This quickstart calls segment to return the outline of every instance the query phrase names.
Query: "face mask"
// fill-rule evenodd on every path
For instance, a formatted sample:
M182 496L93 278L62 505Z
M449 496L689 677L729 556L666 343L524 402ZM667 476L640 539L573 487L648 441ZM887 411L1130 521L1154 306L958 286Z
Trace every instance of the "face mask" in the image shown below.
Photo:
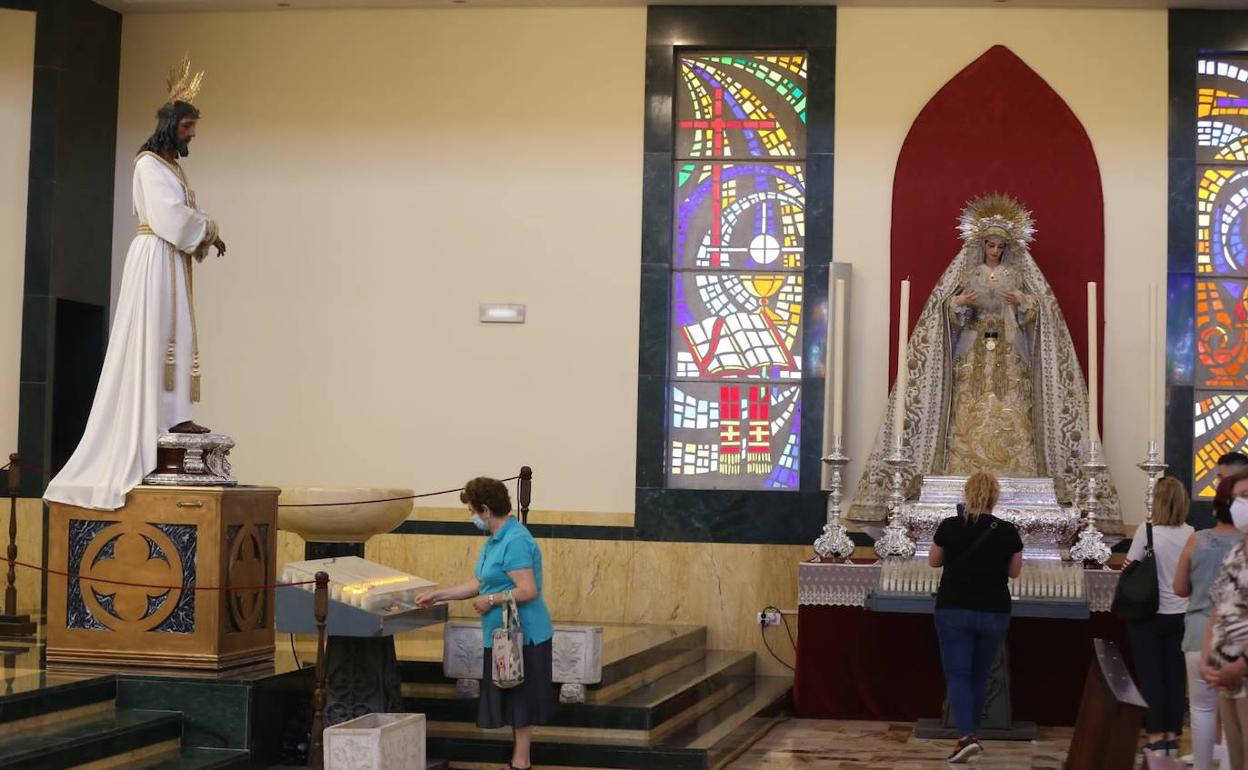
M478 514L472 514L472 523L480 530L484 532L489 530L489 525L487 521Z
M1241 532L1248 533L1248 499L1241 498L1237 498L1231 503L1230 510L1233 525Z

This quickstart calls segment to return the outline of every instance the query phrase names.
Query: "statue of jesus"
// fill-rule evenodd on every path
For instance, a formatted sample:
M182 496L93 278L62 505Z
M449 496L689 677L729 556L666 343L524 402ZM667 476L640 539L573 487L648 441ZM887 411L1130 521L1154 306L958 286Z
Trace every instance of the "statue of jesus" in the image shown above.
M202 261L214 246L219 257L226 250L215 221L200 210L178 159L187 157L201 113L193 104L203 73L192 75L188 58L170 73L168 102L158 110L156 130L139 151L134 163L133 202L140 223L127 255L105 359L84 434L75 452L47 488L44 499L90 509L114 510L124 506L126 494L157 466L157 439L162 432L208 433L192 421L192 403L199 400L200 364L192 294L192 261Z

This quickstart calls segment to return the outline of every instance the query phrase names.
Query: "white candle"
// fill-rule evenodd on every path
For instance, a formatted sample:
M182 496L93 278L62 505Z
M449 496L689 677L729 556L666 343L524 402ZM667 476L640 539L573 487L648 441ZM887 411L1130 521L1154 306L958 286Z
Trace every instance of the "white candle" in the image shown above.
M1098 394L1098 343L1097 284L1090 281L1087 285L1088 297L1088 385L1089 431L1089 440L1098 440L1099 411Z
M910 291L910 280L901 280L899 310L897 356L897 367L895 391L895 404L893 426L893 442L895 447L899 448L903 445L906 396L908 384L907 352L908 334L908 311Z
M845 375L844 366L845 330L846 315L845 302L845 279L837 279L834 285L835 329L832 350L832 367L829 374L833 378L832 387L832 432L834 436L843 436L843 408Z
M1159 407L1157 399L1159 370L1157 364L1157 351L1156 342L1158 331L1158 321L1157 288L1156 284L1149 284L1147 292L1147 305L1149 313L1148 338L1148 367L1147 371L1148 381L1148 437L1150 441L1156 441L1158 437L1156 432L1157 418Z
M1153 416L1156 422L1153 434L1159 445L1164 446L1167 377L1166 370L1166 350L1165 343L1167 335L1166 320L1168 309L1165 284L1159 284L1155 290L1157 311L1156 333L1153 342L1156 351L1155 355L1157 367L1155 378L1158 404Z

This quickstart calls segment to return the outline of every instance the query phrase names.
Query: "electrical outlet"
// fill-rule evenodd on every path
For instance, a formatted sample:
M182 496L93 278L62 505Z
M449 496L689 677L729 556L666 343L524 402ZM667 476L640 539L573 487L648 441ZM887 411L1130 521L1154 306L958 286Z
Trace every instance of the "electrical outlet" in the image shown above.
M757 616L757 621L760 626L776 626L781 624L781 617L778 611L771 610L759 612Z

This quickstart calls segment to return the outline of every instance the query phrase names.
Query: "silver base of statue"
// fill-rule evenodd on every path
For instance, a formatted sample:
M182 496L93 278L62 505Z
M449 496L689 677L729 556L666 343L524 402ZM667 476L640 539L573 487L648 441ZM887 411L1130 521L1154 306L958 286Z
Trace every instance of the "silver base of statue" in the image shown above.
M888 523L881 536L875 541L874 549L880 560L908 560L914 557L916 550L916 545L909 535L902 514L903 496L903 471L909 464L909 459L902 447L895 444L893 450L882 461L890 471L891 481L888 505L890 513Z
M1054 479L1044 477L1021 478L999 478L1000 496L992 515L1016 525L1024 544L1024 555L1026 559L1059 561L1063 559L1063 550L1073 543L1079 531L1081 522L1078 510L1071 506L1063 506L1058 502ZM934 534L941 521L957 515L957 508L963 501L967 476L924 476L918 500L903 503L903 519L917 543L917 555L926 556Z
M843 488L843 470L851 459L843 453L842 436L836 433L832 438L831 452L821 459L830 469L826 522L820 536L814 541L814 550L821 560L834 558L843 561L847 560L854 554L855 546L840 519Z
M232 476L232 467L228 459L229 452L236 444L230 436L215 433L199 434L177 433L163 433L157 440L158 450L183 451L180 471L175 472L165 468L159 468L145 477L143 483L148 485L165 486L237 486L238 482Z
M1103 534L1097 529L1096 524L1099 508L1099 496L1100 480L1107 468L1103 458L1100 442L1094 438L1090 440L1088 459L1082 466L1086 481L1086 497L1084 502L1086 510L1085 524L1076 543L1070 550L1070 557L1072 561L1080 562L1089 567L1104 568L1111 556L1111 550L1105 542Z

